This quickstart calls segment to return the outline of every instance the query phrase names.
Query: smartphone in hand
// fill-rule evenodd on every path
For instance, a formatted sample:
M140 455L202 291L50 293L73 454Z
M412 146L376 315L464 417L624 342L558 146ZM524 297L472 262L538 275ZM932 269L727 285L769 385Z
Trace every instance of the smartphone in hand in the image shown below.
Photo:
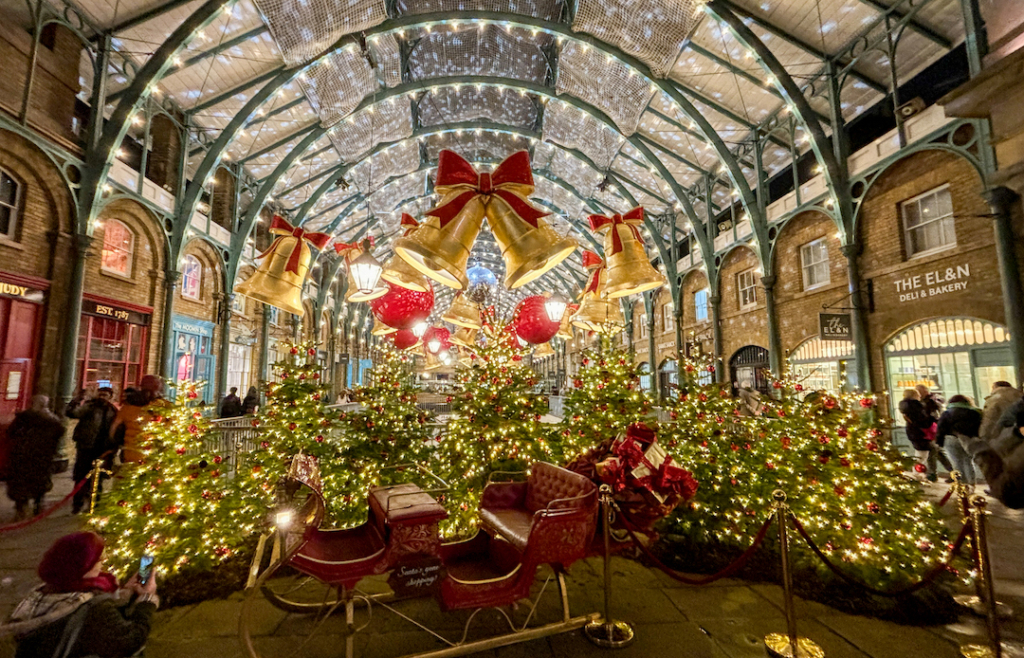
M145 585L148 581L152 572L152 567L154 559L152 555L143 555L140 560L138 572L140 584Z

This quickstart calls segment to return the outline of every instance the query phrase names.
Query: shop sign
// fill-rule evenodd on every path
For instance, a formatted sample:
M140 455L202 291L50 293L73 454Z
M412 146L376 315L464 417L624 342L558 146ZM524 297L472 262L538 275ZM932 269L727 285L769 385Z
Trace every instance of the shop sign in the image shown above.
M674 340L672 341L664 342L657 345L657 350L674 349L675 344Z
M819 313L819 336L820 340L840 341L852 341L852 323L850 314L823 313Z
M175 319L173 322L173 331L205 336L212 336L212 324L201 321L190 321Z
M113 305L101 303L89 300L83 300L82 305L82 314L92 316L110 318L115 320L132 324L147 326L150 324L150 315L118 307Z
M43 303L45 294L44 291L21 285L0 281L0 296L16 298L26 301L38 303Z
M970 271L970 264L965 264L932 271L919 275L897 279L894 283L900 302L908 302L966 290Z

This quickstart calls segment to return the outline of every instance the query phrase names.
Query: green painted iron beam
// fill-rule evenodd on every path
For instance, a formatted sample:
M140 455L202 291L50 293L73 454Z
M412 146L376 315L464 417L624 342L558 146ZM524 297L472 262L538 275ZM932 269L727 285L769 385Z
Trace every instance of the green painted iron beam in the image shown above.
M949 50L954 46L953 42L943 35L918 20L909 20L908 27L922 36L943 48ZM879 0L859 0L864 4L870 6L883 14L888 14L899 20L903 19L906 15L899 9L900 1L890 5Z

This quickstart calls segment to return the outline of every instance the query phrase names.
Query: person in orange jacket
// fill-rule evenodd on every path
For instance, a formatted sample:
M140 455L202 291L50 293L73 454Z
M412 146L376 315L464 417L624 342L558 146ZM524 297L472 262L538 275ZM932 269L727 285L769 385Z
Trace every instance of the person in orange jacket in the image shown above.
M124 402L111 426L111 437L122 444L122 463L141 463L143 459L140 437L145 424L158 414L158 409L169 405L163 398L163 380L155 375L147 375L142 378L139 389L129 389Z

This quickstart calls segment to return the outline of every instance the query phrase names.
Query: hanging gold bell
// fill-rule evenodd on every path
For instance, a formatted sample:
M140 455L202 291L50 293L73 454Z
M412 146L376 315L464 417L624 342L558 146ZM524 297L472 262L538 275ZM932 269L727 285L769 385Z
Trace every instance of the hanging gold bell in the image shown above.
M568 304L561 320L560 325L556 337L561 338L566 340L570 340L574 337L573 333L572 318L574 314L578 311L580 305L575 303L571 304Z
M461 327L472 329L479 329L482 323L480 309L478 305L467 298L460 292L455 295L449 308L442 317L442 320L446 321Z
M478 329L465 327L462 327L451 336L450 341L455 344L471 350L476 350L477 346L476 341Z
M615 214L611 217L592 215L588 218L593 231L604 233L604 250L607 257L607 273L602 293L610 299L614 299L659 288L667 283L666 279L650 264L639 229L643 222L643 208L637 207L622 215Z
M381 276L383 280L396 284L405 288L419 292L426 292L430 284L430 279L395 253L384 266ZM417 230L419 224L410 214L402 213L401 226L405 229L404 236L408 236Z
M370 333L375 336L382 336L397 332L397 329L384 324L379 319L375 317L373 327Z
M554 355L555 353L549 342L545 342L537 347L533 354L533 358L537 359L546 357Z
M606 333L613 333L622 328L625 324L624 316L619 301L606 298L603 294L607 279L607 270L600 258L592 252L584 252L584 264L591 272L587 285L584 290L578 311L573 315L571 320L573 325L585 330Z
M502 196L492 196L487 206L488 223L501 250L506 269L504 284L508 289L515 289L536 279L560 263L575 251L578 245L572 238L559 236L542 218L535 219L532 224L520 217Z
M425 365L424 370L429 371L438 369L443 365L439 357L431 352L427 349L424 349L422 353L425 358Z
M262 259L256 272L235 288L235 292L301 317L304 313L302 303L301 293L303 284L308 272L311 255L309 248L304 245L301 240L293 237L279 238L277 244ZM301 248L296 272L289 271L289 263L292 251Z

